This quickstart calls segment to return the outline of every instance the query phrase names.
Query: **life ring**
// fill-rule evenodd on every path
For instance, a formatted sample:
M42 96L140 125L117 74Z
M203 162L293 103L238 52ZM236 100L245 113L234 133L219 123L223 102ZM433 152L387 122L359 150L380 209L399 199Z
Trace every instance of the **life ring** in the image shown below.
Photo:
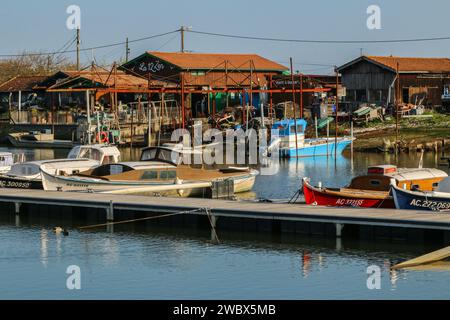
M109 138L107 133L103 131L101 132L97 135L97 140L101 143L107 143L109 142Z

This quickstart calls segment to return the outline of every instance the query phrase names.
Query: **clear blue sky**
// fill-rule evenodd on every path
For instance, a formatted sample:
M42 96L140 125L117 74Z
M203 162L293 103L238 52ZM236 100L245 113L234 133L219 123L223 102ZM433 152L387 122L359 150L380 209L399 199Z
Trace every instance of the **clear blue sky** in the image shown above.
M337 1L261 0L257 1L243 0L177 0L163 1L141 0L116 1L92 0L42 0L38 1L20 0L3 0L0 12L1 45L0 54L20 53L24 50L33 51L50 51L60 49L75 33L66 28L66 8L72 4L80 5L82 12L82 38L84 48L123 41L127 37L134 39L177 29L182 25L192 26L194 30L244 35L303 39L364 40L450 36L450 24L448 18L450 10L450 0L421 1L417 0L347 0ZM207 37L193 34L186 34L186 49L198 52L256 53L287 65L290 55L295 59L295 68L307 73L328 73L330 68L307 64L321 64L340 65L358 56L362 47L364 54L377 55L425 56L449 57L450 41L394 44L316 44L275 43ZM147 50L176 51L180 48L179 36L170 35L163 38L154 39L131 45L131 57L136 56ZM381 7L382 29L370 31L366 26L366 8L373 3ZM112 61L124 55L124 48L117 47L95 51L97 61ZM91 53L82 53L83 63L90 61Z

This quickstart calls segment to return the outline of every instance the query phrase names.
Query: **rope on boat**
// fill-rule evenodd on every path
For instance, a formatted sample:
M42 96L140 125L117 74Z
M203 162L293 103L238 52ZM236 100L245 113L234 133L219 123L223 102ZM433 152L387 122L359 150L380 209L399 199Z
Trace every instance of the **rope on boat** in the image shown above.
M303 181L301 186L289 201L288 203L291 204L293 204L297 202L300 197L303 193Z

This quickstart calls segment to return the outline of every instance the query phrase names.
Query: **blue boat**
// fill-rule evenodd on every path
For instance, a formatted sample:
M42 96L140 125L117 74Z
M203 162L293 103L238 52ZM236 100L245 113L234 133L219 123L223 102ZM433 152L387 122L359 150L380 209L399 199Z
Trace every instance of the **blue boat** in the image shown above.
M329 138L305 139L305 133L307 126L307 122L303 119L297 119L297 122L293 119L287 119L274 123L272 130L279 130L280 146L279 144L280 157L285 158L310 157L340 154L351 144L354 139L347 137L337 138L337 145L335 138ZM297 127L297 140L296 137L296 125Z
M423 191L415 191L403 189L397 186L393 183L391 184L391 188L394 199L395 205L397 209L416 210L421 210L439 212L446 211L450 213L450 178L448 178L439 183L439 186L436 191L427 192Z

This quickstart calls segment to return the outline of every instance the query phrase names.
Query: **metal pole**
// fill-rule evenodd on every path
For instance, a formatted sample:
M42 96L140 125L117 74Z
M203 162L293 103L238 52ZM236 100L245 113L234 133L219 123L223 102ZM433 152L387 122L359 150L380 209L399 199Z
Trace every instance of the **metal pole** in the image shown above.
M81 45L80 36L80 30L81 29L77 28L77 38L76 43L77 59L77 69L79 72L80 68L80 43Z
M303 119L303 113L304 109L303 100L303 74L300 73L300 118Z
M335 133L335 148L334 146L335 152L335 157L337 157L338 139L338 131L339 127L338 123L339 101L339 74L336 65L335 69L336 75L336 114Z
M149 100L148 107L148 147L151 147L151 137L152 129L151 131L152 114L151 105Z
M249 99L249 106L247 109L247 115L246 128L248 131L249 123L249 116L250 108L254 107L253 106L253 60L251 60L250 63L250 80Z
M87 127L88 141L89 146L91 143L91 136L90 127L91 123L90 110L90 92L88 89L86 92L86 99L87 115L88 129Z
M21 112L22 96L22 91L19 91L18 94L18 111L19 109L18 116L18 123L21 123Z
M294 117L295 133L296 153L297 159L298 157L298 146L299 148L298 141L298 136L296 110L295 103L296 105L295 88L295 82L293 70L293 60L291 56L290 61L291 79L292 85L292 89L293 107Z
M273 113L273 96L272 92L269 93L270 101L270 117L272 117ZM270 74L269 83L269 89L271 92L272 88L273 80L273 76L271 75Z
M316 139L318 139L318 120L316 115L315 117L315 129Z
M331 122L327 121L327 157L328 157L330 153L329 152L329 148L330 132L330 123Z
M397 153L399 137L399 112L400 92L400 81L399 68L399 64L397 61L397 70L396 68L397 77L396 104L396 144L395 149L396 147L396 153Z
M184 78L184 73L181 73L181 99L182 123L182 128L185 129L185 95Z

